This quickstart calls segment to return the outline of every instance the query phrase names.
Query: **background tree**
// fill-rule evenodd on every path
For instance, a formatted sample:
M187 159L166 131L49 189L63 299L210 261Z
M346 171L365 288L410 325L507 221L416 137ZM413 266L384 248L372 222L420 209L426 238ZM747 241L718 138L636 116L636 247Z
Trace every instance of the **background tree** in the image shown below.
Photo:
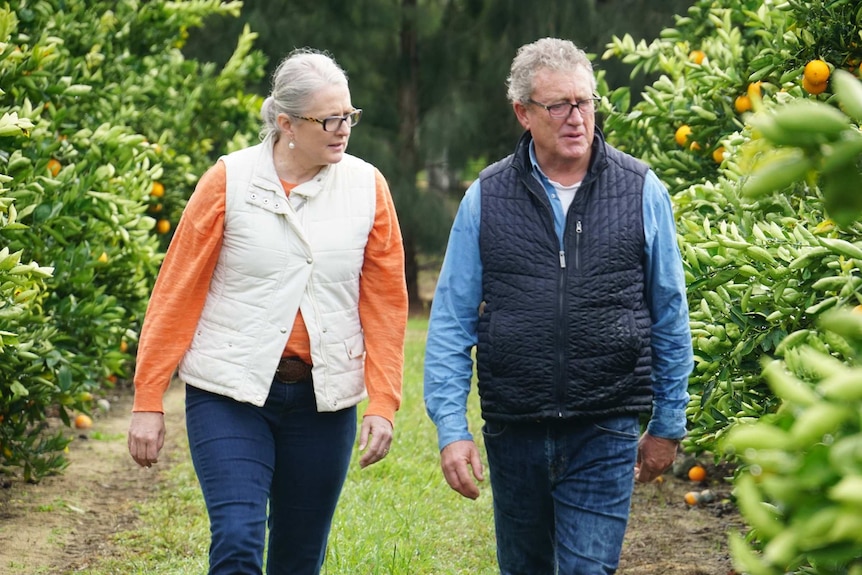
M69 440L60 430L48 427L48 417L57 416L68 426L75 412L89 412L103 393L131 371L134 348L149 295L172 228L197 178L222 152L246 145L255 132L260 98L242 90L261 75L262 55L250 52L254 36L247 29L236 37L235 51L222 68L185 59L180 51L188 28L200 25L205 15L237 13L241 4L206 0L182 2L151 1L15 0L0 7L0 330L0 468L20 468L29 481L59 470L65 464L61 452Z

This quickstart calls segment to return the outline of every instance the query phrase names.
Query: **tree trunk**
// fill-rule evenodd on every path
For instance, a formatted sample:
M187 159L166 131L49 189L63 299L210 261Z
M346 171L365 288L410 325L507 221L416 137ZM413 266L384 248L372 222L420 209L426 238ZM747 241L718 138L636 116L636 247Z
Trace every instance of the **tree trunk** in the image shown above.
M402 186L399 196L404 200L406 205L402 204L403 209L402 232L404 236L405 258L405 269L410 310L411 314L424 312L424 304L421 299L418 280L418 265L415 234L411 230L410 220L423 216L411 209L410 202L416 195L416 180L419 162L417 146L419 118L418 86L419 80L419 63L417 47L416 8L416 0L402 0L402 12L400 36L400 48L398 88L398 100L399 121L398 139L399 171L397 185Z

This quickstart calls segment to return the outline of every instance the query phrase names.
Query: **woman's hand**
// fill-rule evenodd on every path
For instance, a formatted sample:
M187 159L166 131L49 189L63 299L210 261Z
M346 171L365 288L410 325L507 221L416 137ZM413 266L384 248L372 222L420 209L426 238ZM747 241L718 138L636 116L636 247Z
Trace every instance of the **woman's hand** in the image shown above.
M364 452L360 459L360 466L364 468L381 460L388 454L393 438L393 425L385 418L380 416L368 415L363 418L360 433L359 446L359 450Z
M138 465L148 468L158 462L158 455L164 444L165 436L164 414L160 412L133 412L128 435L128 446L130 454Z

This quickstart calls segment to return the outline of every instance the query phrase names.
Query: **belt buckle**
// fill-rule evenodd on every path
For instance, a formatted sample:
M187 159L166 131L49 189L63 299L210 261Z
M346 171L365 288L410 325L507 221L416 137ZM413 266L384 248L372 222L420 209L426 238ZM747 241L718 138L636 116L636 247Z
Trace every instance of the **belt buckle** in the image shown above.
M284 384L290 384L306 382L310 379L312 366L306 363L297 357L285 357L280 360L275 373L275 379Z

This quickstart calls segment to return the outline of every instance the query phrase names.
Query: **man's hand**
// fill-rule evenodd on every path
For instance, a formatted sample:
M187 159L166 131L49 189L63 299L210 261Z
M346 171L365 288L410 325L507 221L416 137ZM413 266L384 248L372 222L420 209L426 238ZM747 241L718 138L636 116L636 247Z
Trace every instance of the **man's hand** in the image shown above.
M129 453L138 465L148 468L158 462L158 455L164 444L165 436L164 414L160 412L133 412L127 438Z
M360 467L364 468L383 459L388 454L393 438L393 426L386 418L374 415L369 415L363 417L360 433L359 444L359 449L364 452L360 458Z
M646 483L652 481L666 471L673 463L675 459L679 442L675 440L655 437L645 433L639 439L637 461L635 468L635 477L638 482Z
M477 483L473 480L473 476L479 482L484 481L483 468L478 449L472 440L462 440L448 444L441 452L441 466L446 480L450 487L465 497L475 500L480 494ZM468 465L472 470L472 478Z

